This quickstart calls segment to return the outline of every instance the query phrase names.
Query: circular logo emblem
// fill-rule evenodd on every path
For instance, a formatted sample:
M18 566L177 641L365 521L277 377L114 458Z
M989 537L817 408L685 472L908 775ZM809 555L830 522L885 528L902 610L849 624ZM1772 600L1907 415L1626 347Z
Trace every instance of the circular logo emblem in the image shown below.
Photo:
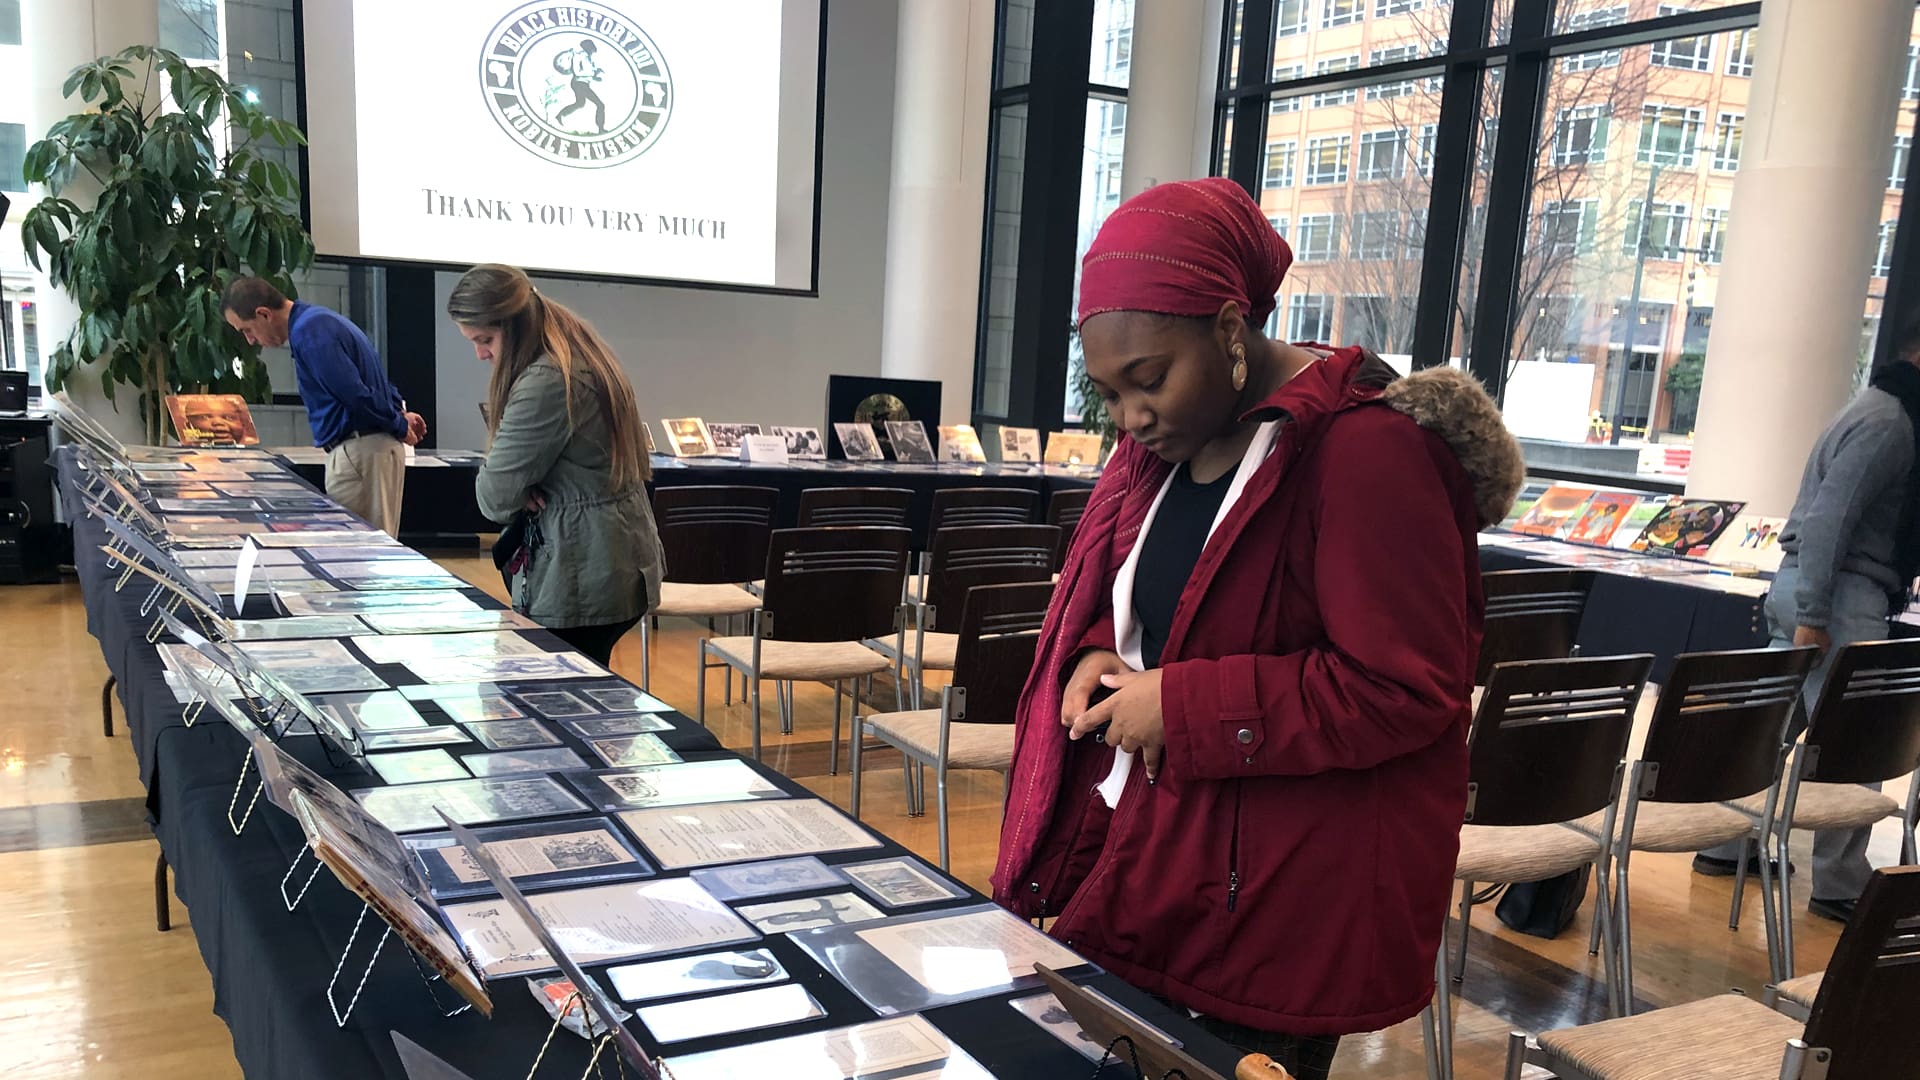
M565 4L538 2L521 4L489 32L481 63L481 82L491 115L517 144L545 159L576 168L605 168L631 161L651 147L665 128L673 105L673 88L666 62L645 32L628 17L592 0L574 0Z

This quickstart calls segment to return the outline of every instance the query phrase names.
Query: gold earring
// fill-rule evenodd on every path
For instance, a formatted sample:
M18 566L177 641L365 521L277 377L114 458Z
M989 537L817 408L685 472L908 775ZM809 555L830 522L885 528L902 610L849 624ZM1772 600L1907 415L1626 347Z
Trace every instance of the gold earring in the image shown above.
M1230 376L1233 389L1238 392L1244 389L1248 378L1248 370L1245 346L1237 343L1231 347L1231 354L1234 360Z

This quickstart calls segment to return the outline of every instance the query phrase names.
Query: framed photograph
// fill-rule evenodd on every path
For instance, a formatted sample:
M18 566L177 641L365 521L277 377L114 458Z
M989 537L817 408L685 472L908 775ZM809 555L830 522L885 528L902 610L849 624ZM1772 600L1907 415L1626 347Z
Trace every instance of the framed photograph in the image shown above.
M355 637L351 643L374 664L405 664L413 661L460 657L541 656L545 650L519 632L498 630L457 633L421 633L394 635L376 634Z
M860 890L887 907L896 908L966 897L965 891L910 856L840 866L836 868Z
M588 809L584 803L550 776L515 776L457 780L356 790L351 793L369 815L395 833L421 832L445 827L439 813L443 808L450 817L465 825L582 813Z
M879 442L870 425L853 423L835 423L834 429L846 460L853 461L879 461L884 459Z
M362 620L377 633L384 635L434 634L487 631L539 629L538 625L523 615L508 610L494 611L467 611L387 612L362 616Z
M582 740L616 737L669 731L673 729L673 723L657 715L624 715L561 720L561 726Z
M936 422L941 413L943 384L937 380L918 380L868 376L832 375L828 378L827 419L839 434L838 423L849 422L873 427L888 421L922 420ZM843 442L838 452L850 460L858 460L847 452ZM837 448L829 445L830 454Z
M559 680L573 678L606 678L610 673L585 657L573 652L548 652L535 655L479 657L453 657L409 661L406 666L425 683L469 683Z
M529 718L462 723L476 741L489 750L514 750L562 745L562 740L540 721Z
M1093 1063L1098 1064L1105 1056L1105 1047L1088 1036L1055 996L1049 992L1011 1000L1007 1003L1018 1012Z
M565 691L546 691L542 692L515 692L514 697L525 707L541 717L552 719L595 715L599 710L581 698Z
M362 747L366 752L436 746L461 745L470 743L471 739L463 730L451 725L436 725L425 727L363 732L360 737Z
M516 884L525 890L591 884L654 876L654 868L606 817L479 829L476 833L491 856L502 864ZM486 876L449 832L445 831L407 838L404 842L420 865L432 894L439 899L455 899L494 894Z
M783 792L740 760L722 760L568 773L564 778L603 813L655 807L784 798Z
M635 713L665 713L674 711L672 707L642 690L625 684L613 685L591 685L579 687L579 691L596 704L601 711L614 714Z
M808 427L790 427L774 426L769 429L770 434L781 437L784 441L789 458L803 460L824 460L826 456L826 445L818 428Z
M366 755L366 762L380 778L390 784L399 785L468 778L472 774L444 749L420 749L406 751L371 754Z
M453 720L470 726L477 723L523 718L526 714L503 694L482 694L470 696L452 696L427 699Z
M702 418L663 419L663 424L668 434L668 448L675 457L702 457L715 455L715 447L707 426Z
M708 953L611 968L606 973L618 995L626 1002L642 1002L724 990L743 989L785 982L790 976L772 952L762 949Z
M805 988L797 984L785 984L650 1006L636 1010L640 1021L659 1043L670 1044L744 1031L757 1030L803 1022L826 1015L825 1011Z
M679 763L684 760L654 734L637 734L637 735L590 739L585 740L588 747L610 767L617 768Z
M925 426L917 421L889 421L885 424L895 460L902 463L921 464L931 464L935 462L935 455Z
M779 798L748 802L733 802L651 808L621 812L619 819L664 868L678 869L738 863L760 859L881 847L882 841L829 803L816 798ZM689 766L658 770L670 774Z
M1044 464L1080 468L1094 468L1101 464L1102 437L1098 434L1077 432L1052 432L1047 436Z
M733 423L708 423L707 428L714 453L729 456L737 455L746 436L763 434L759 424Z
M784 933L865 922L884 918L885 914L854 892L843 892L824 896L774 901L738 907L736 912L765 934Z
M164 396L164 402L180 444L185 446L258 445L260 440L246 400L240 394L170 394Z
M366 626L358 617L349 615L285 617L276 619L232 620L233 641L272 641L327 638L345 638L364 633Z
M518 774L563 772L589 768L588 763L572 750L565 747L503 751L469 755L461 760L474 776L493 776Z
M729 902L746 899L844 887L848 879L837 869L812 856L806 856L695 870L689 875L717 898Z
M939 460L943 463L984 463L986 459L984 451L976 432L970 425L944 425L939 427Z

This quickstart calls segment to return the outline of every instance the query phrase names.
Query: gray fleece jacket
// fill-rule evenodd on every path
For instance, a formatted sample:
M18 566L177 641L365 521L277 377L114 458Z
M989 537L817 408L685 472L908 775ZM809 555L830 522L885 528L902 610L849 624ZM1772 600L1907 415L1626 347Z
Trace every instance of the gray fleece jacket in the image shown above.
M1915 463L1914 429L1897 398L1884 391L1871 387L1855 399L1824 431L1808 459L1798 495L1781 538L1781 549L1798 562L1799 578L1793 602L1798 625L1823 629L1829 623L1835 575L1848 572L1867 578L1883 588L1891 599L1905 596L1907 583L1900 581L1894 563L1896 538L1909 475Z

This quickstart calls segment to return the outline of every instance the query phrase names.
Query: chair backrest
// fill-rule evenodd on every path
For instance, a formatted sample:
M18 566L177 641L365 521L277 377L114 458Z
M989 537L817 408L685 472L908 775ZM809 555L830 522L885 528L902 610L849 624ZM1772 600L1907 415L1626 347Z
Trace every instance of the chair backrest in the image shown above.
M1520 661L1565 658L1573 654L1586 602L1596 576L1593 571L1576 568L1490 572L1482 577L1486 606L1482 644L1476 672L1476 684L1485 685L1494 664Z
M1920 1006L1920 867L1905 866L1877 870L1869 881L1846 928L1842 932L1810 1012L1803 1040L1815 1050L1815 1061L1822 1050L1829 1054L1827 1080L1864 1080L1913 1075L1915 1061L1920 1061L1920 1025L1912 1021Z
M1020 695L1034 662L1037 644L1052 595L1051 583L1044 581L1015 584L980 585L965 593L955 661L953 720L977 723L1014 723Z
M1050 582L1059 529L1048 525L989 525L945 528L933 534L923 602L933 610L929 629L956 633L964 618L962 602L974 586L1030 582Z
M1645 655L1514 662L1495 666L1470 731L1470 781L1466 822L1474 824L1513 826L1572 821L1607 808L1617 789L1616 775L1630 736L1635 708L1655 659Z
M753 580L764 572L778 493L773 488L738 486L657 487L652 501L669 581L694 584L738 584Z
M1676 658L1651 721L1640 759L1658 768L1649 770L1650 791L1642 796L1663 802L1698 803L1736 800L1767 789L1778 775L1782 742L1817 652L1811 648L1767 649L1682 654Z
M1039 497L1036 491L1023 488L999 487L940 488L934 492L927 536L932 537L944 529L991 525L1024 525L1032 522L1038 509Z
M1920 639L1851 644L1841 647L1834 659L1806 732L1807 762L1802 779L1832 783L1865 783L1889 780L1920 769Z
M764 638L806 642L860 641L894 634L908 559L909 530L889 527L783 529L772 532L766 565L761 627Z
M1054 567L1055 573L1062 569L1065 557L1079 523L1091 498L1092 487L1056 490L1051 496L1048 506L1047 523L1058 527L1062 530Z
M801 492L797 523L800 528L850 526L905 527L913 494L910 489L870 487L830 487L808 489Z

